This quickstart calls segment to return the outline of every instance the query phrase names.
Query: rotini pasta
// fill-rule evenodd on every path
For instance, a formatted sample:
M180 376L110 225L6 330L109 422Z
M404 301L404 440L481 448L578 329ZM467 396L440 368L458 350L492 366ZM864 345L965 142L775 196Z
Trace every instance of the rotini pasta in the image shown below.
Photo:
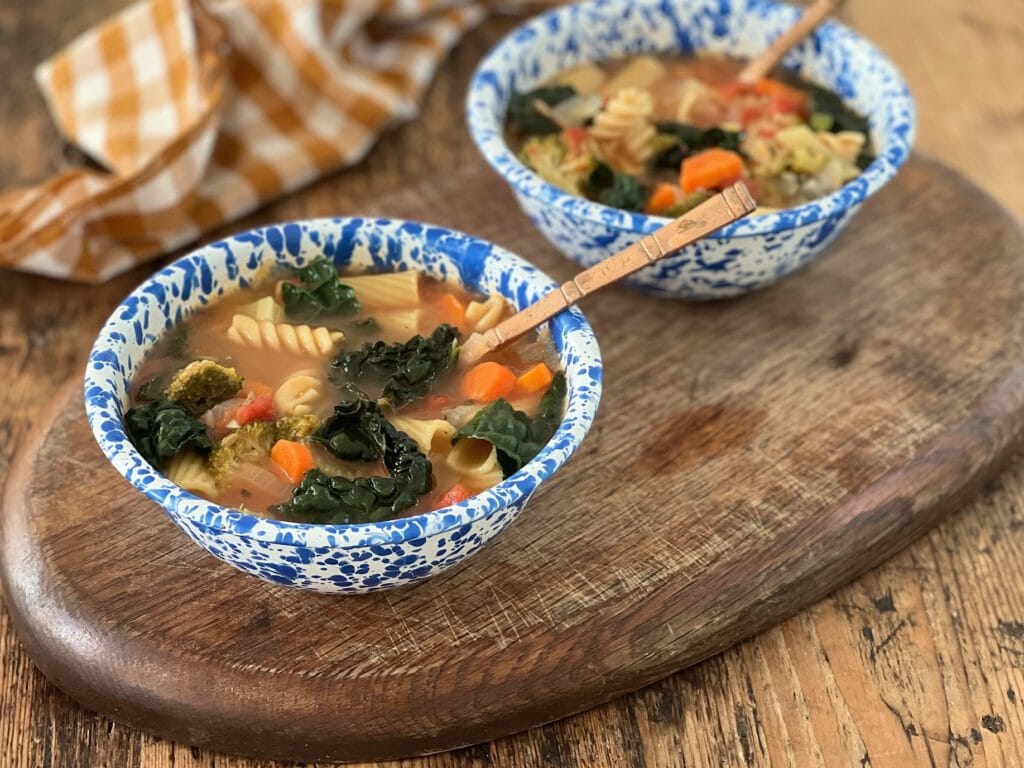
M269 321L275 323L283 323L286 319L283 306L272 296L266 296L252 303L244 305L239 308L239 313L250 317L258 321Z
M295 325L284 323L277 323L267 320L258 321L251 317L241 314L235 314L227 334L228 339L237 344L254 348L319 357L323 357L331 353L337 344L344 339L344 334L339 331L332 331L323 327L312 328L307 325Z
M503 473L497 458L496 450L489 442L473 439L462 439L453 446L446 459L447 466L462 476L461 483L474 490L478 490L490 487L502 481Z
M455 431L455 427L447 421L442 419L419 419L392 415L387 418L399 430L409 435L419 446L424 453L437 452L443 453L451 448L451 438Z
M275 408L279 415L300 415L310 413L320 398L323 388L323 382L315 370L304 370L290 376L275 390L274 397Z
M482 333L494 327L501 319L506 309L507 305L503 297L492 293L485 302L471 301L466 309L466 319L472 331Z
M588 134L595 154L601 159L626 173L640 173L654 152L654 140L658 132L650 119L654 104L651 93L633 88L624 88L610 98L603 110L597 114Z
M170 462L166 470L167 478L185 490L206 496L217 494L217 485L208 469L206 459L201 455L193 451L185 451L175 456Z
M368 309L393 309L417 306L419 299L418 272L409 271L371 275L347 276L343 283L354 289L359 302Z

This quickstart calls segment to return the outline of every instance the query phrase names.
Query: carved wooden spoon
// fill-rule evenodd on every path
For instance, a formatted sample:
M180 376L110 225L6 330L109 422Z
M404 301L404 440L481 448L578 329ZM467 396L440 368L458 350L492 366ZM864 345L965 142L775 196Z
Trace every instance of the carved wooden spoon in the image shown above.
M461 366L471 365L485 355L520 337L586 296L631 274L648 265L677 252L684 247L753 211L757 205L743 182L738 182L663 227L614 255L585 270L533 304L502 321L484 333L473 333L461 348L458 361Z
M768 74L788 51L816 28L821 22L841 5L844 0L818 0L807 8L795 24L784 32L764 51L746 65L737 77L738 82L749 85L754 83Z

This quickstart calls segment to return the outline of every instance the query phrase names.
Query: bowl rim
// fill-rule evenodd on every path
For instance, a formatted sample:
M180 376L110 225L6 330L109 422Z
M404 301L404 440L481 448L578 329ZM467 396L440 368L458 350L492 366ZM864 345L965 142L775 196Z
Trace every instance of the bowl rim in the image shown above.
M622 0L587 0L558 7L535 16L512 30L499 41L479 63L472 77L465 101L465 115L472 139L485 159L519 194L556 209L571 218L600 224L612 229L645 233L654 232L671 219L613 208L564 191L545 180L519 160L504 140L504 123L507 101L500 117L493 113L492 84L500 81L505 88L508 84L499 74L502 55L507 51L529 49L531 41L543 38L547 29L561 26L578 14L622 6ZM817 42L826 34L835 36L845 44L858 46L886 72L894 85L886 100L886 114L904 112L906 119L904 130L889 131L886 146L861 174L830 194L795 207L738 220L707 236L714 240L773 235L837 216L859 204L890 181L909 157L916 130L916 109L907 83L890 59L870 41L839 21L827 19L807 39ZM748 8L755 8L783 25L792 24L799 12L798 8L773 0L743 0ZM688 0L629 0L633 6L664 6L667 2L680 3ZM803 48L798 47L786 55L790 58Z
M569 379L565 413L553 437L529 463L500 483L458 503L419 514L375 523L321 524L284 521L256 515L220 505L182 489L143 459L123 430L123 416L111 409L123 409L110 375L94 376L114 350L120 361L126 348L139 345L120 331L119 316L129 303L150 300L161 294L172 307L184 299L160 291L159 280L182 274L182 267L188 263L229 259L228 241L257 236L291 225L337 228L410 225L417 228L424 254L442 249L428 244L423 234L429 231L491 249L489 258L501 260L503 275L520 274L514 285L536 280L545 292L558 286L548 275L518 255L498 245L454 229L411 219L348 216L324 217L278 222L238 232L202 246L172 261L145 279L115 307L96 337L88 359L83 390L87 418L96 441L109 462L134 487L159 505L177 523L179 515L200 529L278 545L342 549L392 545L442 534L489 517L529 496L570 458L588 433L595 419L602 389L603 365L596 336L580 309L573 307L552 319L556 339L564 333L570 345L557 351ZM117 428L109 430L110 419L117 420ZM221 525L210 525L210 518L223 521ZM574 332L582 333L582 338L571 339ZM506 299L515 299L501 290ZM145 342L150 349L155 341Z

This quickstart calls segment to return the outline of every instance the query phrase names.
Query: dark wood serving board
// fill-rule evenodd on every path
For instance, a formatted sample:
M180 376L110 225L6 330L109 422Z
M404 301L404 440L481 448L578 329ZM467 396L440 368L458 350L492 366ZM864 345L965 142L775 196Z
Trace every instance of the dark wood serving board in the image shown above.
M934 162L917 158L865 210L824 259L772 288L739 300L692 306L614 288L585 304L606 360L606 389L598 421L580 452L497 542L460 568L415 588L357 598L317 596L277 588L232 570L201 551L106 464L87 429L76 381L12 472L2 514L2 575L8 607L28 649L46 676L85 705L138 728L223 751L278 758L351 760L411 755L485 741L590 707L707 657L792 613L883 560L958 506L1002 463L1024 427L1024 238L1017 224L979 190ZM446 223L495 240L564 279L574 271L528 226L497 177L479 168L378 203L374 211Z

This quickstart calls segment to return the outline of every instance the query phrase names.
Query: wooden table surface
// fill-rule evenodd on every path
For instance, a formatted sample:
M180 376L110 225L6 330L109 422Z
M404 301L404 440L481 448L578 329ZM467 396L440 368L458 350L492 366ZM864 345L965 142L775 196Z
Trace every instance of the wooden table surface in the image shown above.
M735 648L637 693L572 718L489 744L395 765L438 768L517 766L997 766L1024 766L1024 451L982 496L894 559L818 604ZM1019 0L850 1L842 16L887 51L909 78L919 107L918 147L960 170L1024 219L1024 85L1024 19ZM78 371L94 333L118 299L143 277L144 269L99 288L66 285L28 276L0 272L0 483L12 456L51 394ZM0 767L22 768L57 766L267 768L276 764L218 755L148 737L87 712L45 681L21 649L5 612L0 611ZM460 118L468 74L481 55L512 23L498 18L470 35L441 70L419 120L386 136L361 166L323 181L244 222L359 211L361 201L477 159ZM73 157L59 142L30 79L32 65L126 0L5 0L0 7L0 67L5 83L0 100L0 189L37 180Z

